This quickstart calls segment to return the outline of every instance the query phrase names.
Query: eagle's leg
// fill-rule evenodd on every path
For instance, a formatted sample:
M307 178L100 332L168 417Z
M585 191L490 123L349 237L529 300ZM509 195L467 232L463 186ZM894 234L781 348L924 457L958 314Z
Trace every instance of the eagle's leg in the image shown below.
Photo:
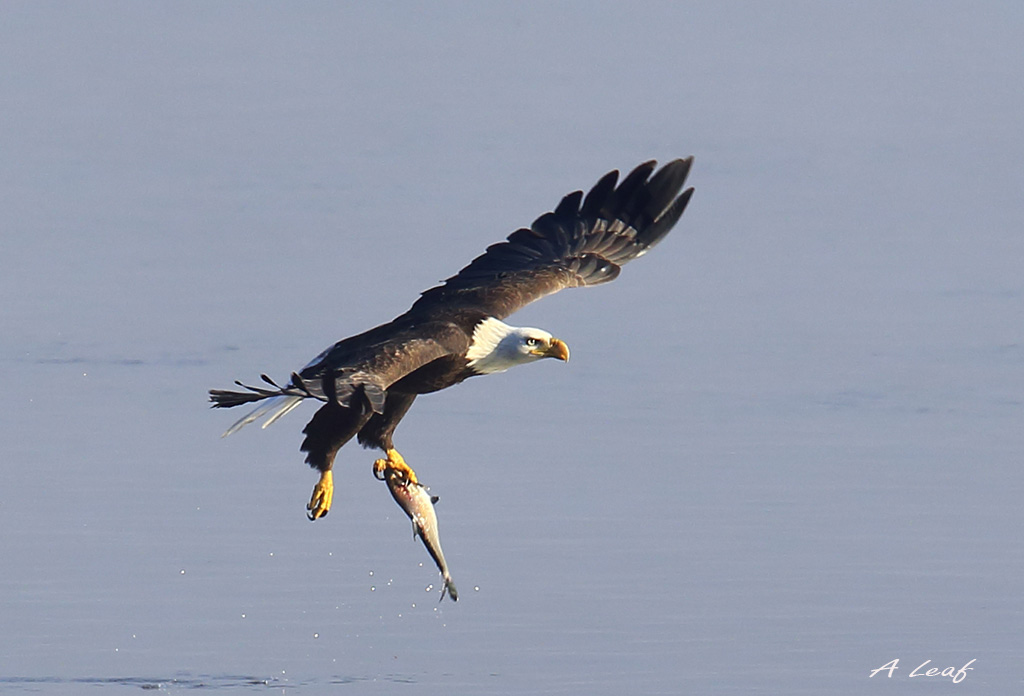
M416 475L412 468L408 466L398 451L393 448L386 449L386 458L377 459L374 463L373 470L375 477L381 480L385 480L385 472L389 469L397 471L402 473L407 481L413 483L419 483Z
M307 515L310 520L314 521L326 515L329 511L332 503L333 495L333 476L331 468L321 472L320 478L314 488L310 501L307 506L308 511Z
M337 452L348 441L366 424L371 415L339 405L336 401L328 401L314 415L303 431L306 437L301 446L301 451L307 452L306 462L321 473L307 507L307 518L314 521L328 514L332 503L334 487L332 469Z

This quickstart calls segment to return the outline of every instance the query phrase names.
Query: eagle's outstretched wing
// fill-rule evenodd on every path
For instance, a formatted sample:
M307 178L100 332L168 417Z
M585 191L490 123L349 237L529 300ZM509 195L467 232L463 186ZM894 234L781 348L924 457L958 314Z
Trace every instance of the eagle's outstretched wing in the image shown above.
M473 308L498 318L504 318L533 301L565 288L593 285L610 281L617 277L623 264L642 255L660 241L680 218L693 192L692 187L680 193L692 163L692 157L671 161L655 173L656 161L640 164L616 186L619 174L617 169L602 177L585 197L578 191L565 196L555 210L539 217L530 227L517 230L504 241L493 245L463 269L440 285L425 291L409 311L409 315L434 314L460 308Z

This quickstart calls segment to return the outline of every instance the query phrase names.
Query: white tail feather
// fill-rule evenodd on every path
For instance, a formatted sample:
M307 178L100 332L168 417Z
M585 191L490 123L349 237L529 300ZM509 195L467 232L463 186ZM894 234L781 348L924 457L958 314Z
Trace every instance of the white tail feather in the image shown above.
M275 412L262 424L261 428L266 428L288 413L296 407L303 401L303 397L293 396L289 396L286 403L283 403L281 407Z
M282 394L268 398L256 408L238 420L222 434L223 438L239 430L246 425L255 421L269 413L269 417L261 427L265 428L292 410L302 401L303 397Z

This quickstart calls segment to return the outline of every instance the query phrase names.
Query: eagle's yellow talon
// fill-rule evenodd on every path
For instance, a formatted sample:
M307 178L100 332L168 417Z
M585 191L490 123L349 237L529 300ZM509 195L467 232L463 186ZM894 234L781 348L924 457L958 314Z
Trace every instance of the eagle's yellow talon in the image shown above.
M388 470L395 472L407 481L413 483L419 483L416 475L412 468L408 466L401 455L394 449L386 450L386 458L376 459L373 466L373 472L376 479L384 481L389 475Z
M314 521L327 515L330 509L333 498L333 475L331 469L321 473L318 483L314 487L310 502L307 506L308 511L307 515L310 520Z
M403 457L394 449L390 449L386 451L385 469L387 468L401 472L408 481L418 485L418 479L413 469L405 462Z

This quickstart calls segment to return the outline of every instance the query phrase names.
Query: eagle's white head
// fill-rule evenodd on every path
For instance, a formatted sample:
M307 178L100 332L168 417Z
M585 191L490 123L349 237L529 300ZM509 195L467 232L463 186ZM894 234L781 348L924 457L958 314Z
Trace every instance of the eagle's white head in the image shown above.
M470 368L480 374L487 374L501 372L517 365L526 364L544 358L555 358L565 361L569 360L569 350L566 344L542 329L527 327L516 327L510 326L495 318L488 317L476 325L466 357Z

